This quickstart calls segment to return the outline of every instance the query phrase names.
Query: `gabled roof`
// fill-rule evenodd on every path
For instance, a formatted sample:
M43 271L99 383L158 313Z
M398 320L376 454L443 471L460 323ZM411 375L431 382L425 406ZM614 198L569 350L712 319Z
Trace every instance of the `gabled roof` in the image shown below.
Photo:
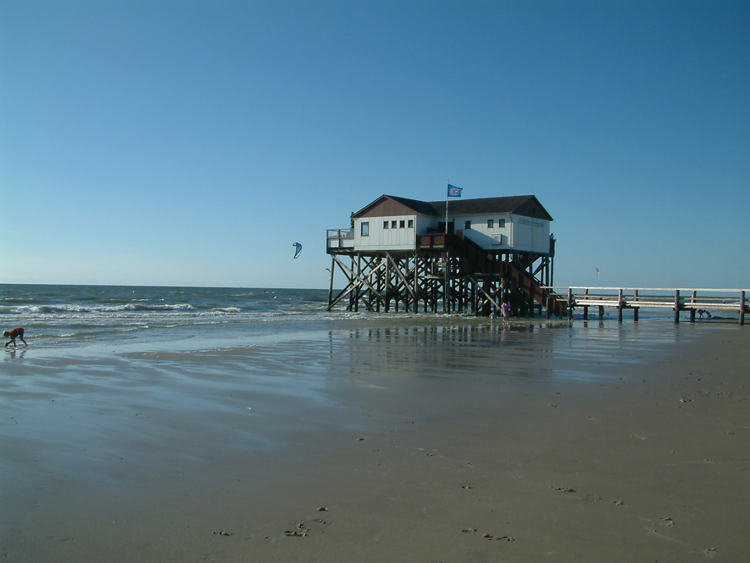
M383 195L359 211L353 214L354 218L378 216L385 216L404 215L413 213L427 215L435 216L439 214L429 203L396 196Z
M511 213L550 221L554 220L534 195L522 195L491 198L465 199L450 199L449 210L452 215L464 215L498 213ZM431 202L431 206L437 209L445 209L445 201L441 202Z
M467 215L501 213L510 213L552 221L553 219L535 196L531 195L489 198L467 199L451 199L449 205L450 215ZM413 213L432 216L444 216L446 201L427 202L394 196L383 195L354 214L352 218L404 215Z

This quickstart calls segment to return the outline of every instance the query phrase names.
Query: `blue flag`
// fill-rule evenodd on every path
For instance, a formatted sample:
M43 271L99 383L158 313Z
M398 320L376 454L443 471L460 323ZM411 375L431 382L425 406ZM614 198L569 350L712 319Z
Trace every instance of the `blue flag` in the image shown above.
M447 196L450 197L461 197L462 188L457 187L450 184L448 184L448 189Z

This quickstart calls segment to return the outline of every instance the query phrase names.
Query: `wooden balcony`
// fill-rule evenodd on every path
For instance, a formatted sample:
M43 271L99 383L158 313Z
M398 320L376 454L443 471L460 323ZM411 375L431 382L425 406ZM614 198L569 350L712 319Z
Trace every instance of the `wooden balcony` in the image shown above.
M346 229L327 229L327 237L326 251L328 254L349 253L353 251L354 243L354 233L353 229L350 228Z
M417 239L416 243L417 249L424 250L439 250L450 249L453 244L455 236L453 234L439 233L429 233L427 234L423 234L417 235Z

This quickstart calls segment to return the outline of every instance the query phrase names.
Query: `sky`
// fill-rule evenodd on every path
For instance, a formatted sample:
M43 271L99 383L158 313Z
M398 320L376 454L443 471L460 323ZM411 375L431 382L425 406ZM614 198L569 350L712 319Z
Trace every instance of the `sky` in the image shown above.
M554 218L556 286L750 288L750 2L650 1L236 0L3 0L0 13L0 283L32 283L327 288L326 229L348 228L350 215L384 194L429 201L444 200L447 182L462 187L464 199L534 194ZM304 244L301 258L292 261L294 241Z

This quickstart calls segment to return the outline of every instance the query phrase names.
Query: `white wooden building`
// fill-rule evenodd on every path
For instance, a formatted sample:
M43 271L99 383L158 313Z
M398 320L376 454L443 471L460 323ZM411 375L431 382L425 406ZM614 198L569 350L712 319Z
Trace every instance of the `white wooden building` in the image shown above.
M328 229L327 234L327 252L332 258L329 292L329 309L345 299L349 300L348 309L357 311L361 307L374 311L396 309L452 312L471 310L478 314L487 314L506 300L513 302L514 309L533 314L535 307L562 317L566 306L548 289L553 280L555 241L550 232L551 216L534 195L474 199L452 198L448 201L428 202L387 195L383 195L351 216L351 226L345 229ZM334 274L338 271L346 277L346 286L334 297Z
M473 199L450 199L448 203L448 233L470 240L486 250L500 253L509 252L529 252L540 255L550 254L550 225L552 218L534 195ZM383 195L352 215L353 228L346 233L349 237L341 237L341 232L329 231L328 250L347 247L356 252L399 251L415 250L420 247L420 235L446 233L446 202L426 202L388 195Z

